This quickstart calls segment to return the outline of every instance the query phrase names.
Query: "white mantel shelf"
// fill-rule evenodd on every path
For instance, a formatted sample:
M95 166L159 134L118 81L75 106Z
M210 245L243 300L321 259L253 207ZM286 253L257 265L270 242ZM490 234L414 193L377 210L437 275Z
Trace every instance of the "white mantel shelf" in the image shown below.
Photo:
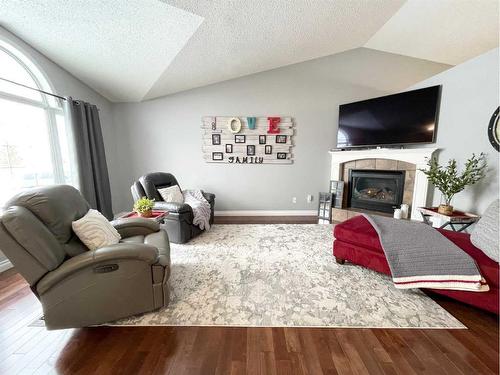
M427 194L429 186L427 178L423 172L418 169L425 169L428 160L438 148L418 148L406 149L384 148L376 148L378 149L358 150L345 150L347 151L333 150L329 151L331 158L331 180L342 180L342 164L352 161L363 159L382 159L397 160L415 164L417 169L415 174L415 178L411 211L411 218L415 220L422 220L417 208L426 206L427 202Z

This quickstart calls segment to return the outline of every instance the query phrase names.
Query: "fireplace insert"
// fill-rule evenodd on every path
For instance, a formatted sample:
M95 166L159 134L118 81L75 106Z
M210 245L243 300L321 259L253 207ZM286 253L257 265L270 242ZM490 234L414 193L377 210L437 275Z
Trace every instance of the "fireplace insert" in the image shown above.
M384 212L393 212L394 208L400 206L403 198L405 175L405 171L367 170L361 170L351 169L349 172L349 186L348 207Z

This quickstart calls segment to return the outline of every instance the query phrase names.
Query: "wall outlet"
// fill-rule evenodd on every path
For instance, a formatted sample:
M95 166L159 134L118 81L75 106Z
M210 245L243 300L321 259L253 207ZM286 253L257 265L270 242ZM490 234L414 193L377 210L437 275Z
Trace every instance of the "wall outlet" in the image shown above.
M293 204L297 203L297 198L296 197L292 197L292 203L295 203Z
M313 202L313 195L307 195L307 202L309 203Z

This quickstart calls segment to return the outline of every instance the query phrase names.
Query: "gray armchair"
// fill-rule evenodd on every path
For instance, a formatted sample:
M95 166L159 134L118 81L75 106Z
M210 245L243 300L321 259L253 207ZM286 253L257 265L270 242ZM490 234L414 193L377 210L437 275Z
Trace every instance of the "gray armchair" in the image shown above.
M72 231L71 223L85 215L90 207L78 191L71 186L59 185L32 189L17 195L8 202L0 218L0 248L30 285L31 289L41 302L47 329L54 329L94 325L157 309L167 305L169 301L168 279L170 274L170 261L168 236L155 221L146 219L120 219L112 223L122 236L120 243L90 251Z
M154 209L159 210L168 211L169 215L164 220L163 228L167 231L170 241L174 243L184 243L203 232L199 227L193 224L193 212L191 207L186 204L170 203L164 202L157 189L179 185L175 177L169 173L156 172L147 174L139 178L131 187L131 193L135 202L142 197L156 200ZM204 197L209 203L211 207L211 216L209 222L212 226L214 219L215 199L215 195L211 193L202 192Z

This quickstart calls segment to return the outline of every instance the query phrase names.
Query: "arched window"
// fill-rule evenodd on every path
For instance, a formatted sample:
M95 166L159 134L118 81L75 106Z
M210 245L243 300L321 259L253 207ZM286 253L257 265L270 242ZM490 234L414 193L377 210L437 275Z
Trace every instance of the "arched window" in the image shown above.
M72 141L69 133L66 128L60 99L22 86L21 85L52 93L52 88L44 75L28 57L12 46L0 40L0 90L0 206L10 197L24 188L61 183L74 184L76 176L71 159Z

